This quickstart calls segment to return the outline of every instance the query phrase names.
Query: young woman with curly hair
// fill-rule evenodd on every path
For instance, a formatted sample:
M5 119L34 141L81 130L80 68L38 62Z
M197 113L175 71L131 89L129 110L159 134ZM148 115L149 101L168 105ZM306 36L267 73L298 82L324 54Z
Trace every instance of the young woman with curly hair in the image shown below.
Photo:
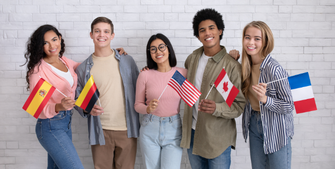
M59 92L55 91L49 100L39 116L36 125L36 134L40 143L48 153L48 169L84 169L72 141L71 121L72 115L72 111L71 111L75 104L74 97L77 84L77 76L74 70L79 64L63 56L65 49L65 45L62 36L54 26L48 25L42 25L32 34L27 44L27 50L25 54L26 62L28 71L27 72L26 79L28 84L27 89L33 89L41 77L67 96L66 98Z

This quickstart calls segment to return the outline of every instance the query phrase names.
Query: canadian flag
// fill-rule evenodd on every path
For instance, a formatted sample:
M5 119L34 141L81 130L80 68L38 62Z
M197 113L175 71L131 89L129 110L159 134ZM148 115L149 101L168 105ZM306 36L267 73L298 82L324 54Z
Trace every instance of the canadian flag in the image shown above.
M239 92L239 90L233 85L229 79L228 75L227 75L225 70L223 68L216 80L214 84L216 88L225 100L229 107L230 107L236 97Z

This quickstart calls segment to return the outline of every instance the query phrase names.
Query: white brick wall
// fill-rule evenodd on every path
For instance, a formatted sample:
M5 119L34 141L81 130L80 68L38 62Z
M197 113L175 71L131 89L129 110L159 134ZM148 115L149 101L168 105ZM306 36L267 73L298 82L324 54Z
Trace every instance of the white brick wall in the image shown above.
M292 159L292 169L335 169L335 32L335 0L224 0L134 0L59 0L55 1L37 0L0 0L0 116L0 169L41 169L46 168L47 158L45 150L41 147L36 138L34 130L36 120L21 109L29 93L25 89L25 67L20 67L24 62L25 44L32 33L38 26L46 23L55 25L63 35L67 46L65 56L79 62L84 60L93 50L93 44L89 36L90 24L93 19L98 16L107 16L115 23L115 38L112 42L112 47L124 47L128 53L133 56L139 67L143 67L145 63L145 48L147 40L152 34L161 32L167 35L174 46L178 59L178 66L182 66L187 56L202 44L193 36L192 27L192 18L197 10L207 7L216 8L224 17L226 28L221 44L226 46L227 50L236 49L241 50L241 33L245 24L253 20L262 20L269 24L275 36L275 47L273 55L287 70L292 75L308 71L310 74L317 104L319 111L302 114L294 114L295 135L292 141L293 154ZM88 143L87 125L86 120L75 114L73 120L73 142L86 169L93 169L90 147ZM232 169L250 169L249 145L243 141L241 130L241 118L237 118L238 131L236 151L232 151ZM185 149L181 165L183 169L190 169ZM136 169L143 169L142 158L138 153L136 161Z

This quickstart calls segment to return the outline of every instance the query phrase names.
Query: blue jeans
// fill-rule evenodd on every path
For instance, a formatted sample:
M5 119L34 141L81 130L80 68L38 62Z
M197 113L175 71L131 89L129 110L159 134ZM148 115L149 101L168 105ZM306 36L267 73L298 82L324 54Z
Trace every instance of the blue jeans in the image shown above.
M179 169L181 164L182 152L182 148L180 147L181 137L182 132L180 115L178 114L174 116L168 117L160 117L150 114L146 114L143 118L141 123L139 140L142 156L144 159L144 163L147 169Z
M36 130L36 135L40 143L48 153L48 165L47 169L84 169L84 168L81 162L74 146L72 142L72 138L71 123L72 114L71 109L67 111L60 111L59 114L50 119L38 119L35 130Z
M215 158L211 159L209 159L202 157L201 156L192 154L193 149L194 135L195 130L192 129L191 134L191 140L190 147L191 148L187 149L189 159L191 166L192 169L228 169L230 168L231 160L231 146L228 147L222 154Z
M291 152L292 154L291 145L291 138L286 138L288 139L288 143L286 146L275 152L270 154L266 154L264 153L263 142L264 144L263 133L262 122L261 120L260 113L255 111L252 111L251 118L250 117L249 136L250 148L250 152L252 167L254 169L290 169L291 167Z

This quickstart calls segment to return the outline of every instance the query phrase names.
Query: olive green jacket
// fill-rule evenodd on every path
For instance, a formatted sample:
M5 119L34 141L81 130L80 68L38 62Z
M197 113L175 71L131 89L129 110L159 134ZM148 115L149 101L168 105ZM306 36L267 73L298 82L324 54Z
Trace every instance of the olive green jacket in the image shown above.
M230 56L226 51L225 47L221 46L222 50L214 56L208 60L203 76L201 87L201 93L200 100L204 99L221 71L224 68L230 80L239 91L239 92L231 107L228 106L220 93L214 87L207 98L216 102L216 111L212 114L203 113L199 111L198 114L196 128L194 136L193 153L208 159L212 159L221 155L230 145L234 150L236 142L236 135L237 135L235 118L239 117L243 112L246 102L241 90L242 85L241 78L241 65ZM190 147L191 132L192 124L192 108L185 104L185 107L183 121L181 147L186 148ZM187 78L193 85L195 81L195 77L198 65L199 59L203 52L203 47L201 47L188 56L185 62L185 68L188 69Z

